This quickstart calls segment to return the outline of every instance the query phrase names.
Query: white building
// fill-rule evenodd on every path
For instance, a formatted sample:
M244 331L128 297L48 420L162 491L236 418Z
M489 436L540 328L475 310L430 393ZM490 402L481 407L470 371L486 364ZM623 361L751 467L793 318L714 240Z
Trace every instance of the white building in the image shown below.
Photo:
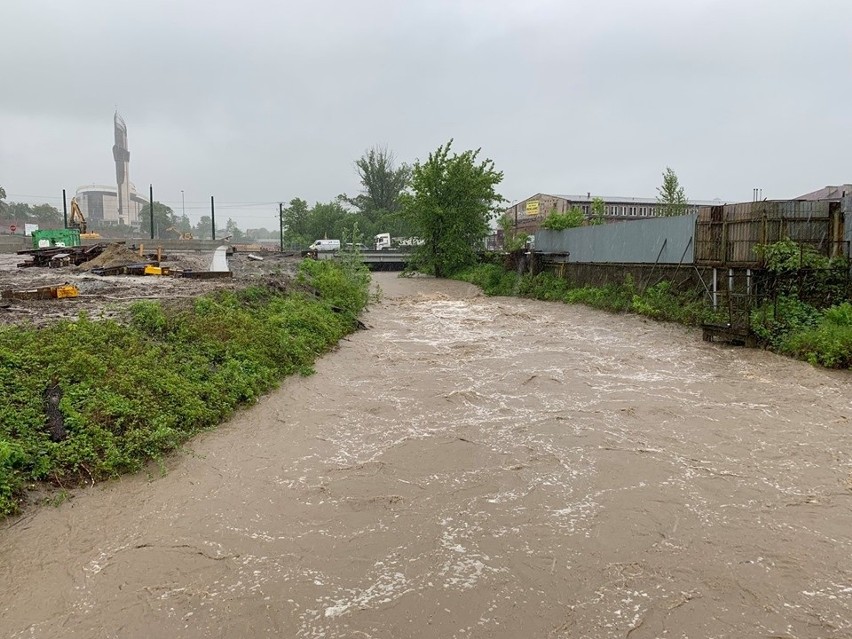
M98 227L122 224L139 228L141 212L148 203L147 199L138 195L133 184L129 182L129 204L124 215L120 215L117 185L102 185L94 184L82 186L77 189L75 197L88 223Z

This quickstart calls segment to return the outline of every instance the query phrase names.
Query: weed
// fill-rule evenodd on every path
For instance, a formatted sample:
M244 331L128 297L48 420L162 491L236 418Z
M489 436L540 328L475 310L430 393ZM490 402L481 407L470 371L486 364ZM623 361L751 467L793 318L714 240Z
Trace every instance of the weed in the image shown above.
M315 295L303 292L286 293L274 288L256 287L236 292L220 292L198 298L188 307L173 307L155 302L139 302L131 307L127 325L110 320L94 321L84 315L39 329L20 326L0 327L0 391L5 399L0 410L0 514L15 513L24 482L46 480L65 483L87 482L141 469L151 459L164 468L162 457L198 432L220 423L241 405L251 403L283 377L295 373L310 374L313 361L356 327L355 318L369 300L369 274L333 263L306 260L300 268L298 280ZM58 407L64 423L65 439L54 441L45 427L44 391L54 384L63 391Z

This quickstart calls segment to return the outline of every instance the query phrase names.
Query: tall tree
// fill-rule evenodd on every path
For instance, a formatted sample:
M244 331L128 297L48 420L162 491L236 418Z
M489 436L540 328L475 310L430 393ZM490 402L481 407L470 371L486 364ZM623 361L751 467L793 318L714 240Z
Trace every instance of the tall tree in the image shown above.
M241 241L245 239L245 235L232 218L228 218L225 229L227 234L230 236L232 241L237 242Z
M203 215L193 229L193 233L194 237L204 240L212 238L212 218L208 215Z
M425 242L417 250L418 267L439 277L450 275L476 262L477 254L490 230L489 222L497 213L497 208L504 198L495 191L503 178L503 173L495 170L494 163L489 159L478 161L479 151L468 150L459 154L451 153L452 140L431 153L425 163L415 162L412 173L412 193L403 195L402 200L405 213L416 227L416 233Z
M666 216L673 216L682 215L686 213L688 209L688 202L684 193L684 189L680 184L677 176L673 169L667 167L663 174L663 184L658 189L657 201L661 204L661 215Z
M164 237L168 236L166 230L176 225L177 219L172 209L160 202L155 201L153 209L154 215L154 232L156 237ZM146 204L140 213L140 232L146 237L150 235L151 221L151 208L150 204Z
M46 203L44 204L35 205L31 207L31 215L33 220L37 223L44 226L54 226L62 224L62 215L56 207Z
M8 206L5 201L6 195L5 189L0 185L0 219L5 219Z
M401 210L400 196L408 186L411 175L411 168L404 163L397 166L394 154L385 147L374 146L365 152L363 156L355 161L355 166L362 185L362 192L353 198L344 195L340 198L356 208L372 222L385 213L396 213Z
M282 218L284 229L284 238L285 244L292 246L308 246L315 238L310 238L309 219L309 208L307 202L299 198L295 198L290 201L288 206L283 209L282 214Z

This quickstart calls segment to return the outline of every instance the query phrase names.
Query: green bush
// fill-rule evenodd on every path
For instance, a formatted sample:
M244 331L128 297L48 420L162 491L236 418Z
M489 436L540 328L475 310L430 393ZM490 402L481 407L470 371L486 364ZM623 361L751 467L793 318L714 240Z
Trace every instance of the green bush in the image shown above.
M559 231L582 226L585 220L582 210L577 207L573 207L564 213L559 213L555 210L551 211L541 225L541 228L551 230Z
M750 322L753 333L764 342L775 349L781 350L786 339L792 334L805 330L815 328L820 322L822 315L818 309L806 303L791 295L780 295L774 302L767 301L751 312Z
M333 263L305 260L298 278L305 292L290 292L264 287L207 295L183 307L145 301L132 305L127 324L110 321L94 321L82 314L76 321L64 321L39 329L14 326L0 327L0 389L5 401L0 410L0 514L16 511L16 498L25 482L48 479L62 484L89 477L97 479L132 471L184 443L190 436L227 418L239 406L253 401L283 377L295 373L309 374L314 360L355 327L355 316L367 304L369 276ZM44 397L47 387L58 387L62 394L58 406L67 436L54 442L47 431Z
M779 350L796 357L807 360L812 364L835 368L852 368L852 303L846 302L824 310L816 325L811 324L794 332L789 333L779 346Z
M493 264L482 264L467 269L458 274L455 278L477 285L488 295L518 296L550 301L562 301L566 303L580 303L611 312L632 312L665 321L673 321L688 324L698 324L706 317L707 311L699 293L673 291L670 282L663 281L639 293L630 275L620 284L608 284L598 287L574 287L569 281L546 272L535 275L513 273Z

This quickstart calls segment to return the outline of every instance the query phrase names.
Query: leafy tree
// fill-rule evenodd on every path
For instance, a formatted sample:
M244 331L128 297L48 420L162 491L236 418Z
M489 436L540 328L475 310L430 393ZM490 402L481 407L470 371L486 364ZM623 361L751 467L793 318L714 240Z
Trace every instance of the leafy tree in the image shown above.
M308 246L313 240L309 238L309 209L307 201L298 198L294 198L289 202L289 206L284 208L282 212L282 219L284 227L284 243L291 246Z
M8 204L5 202L6 194L5 189L0 185L0 218L4 218Z
M172 209L160 202L155 201L153 209L154 221L154 235L159 238L167 236L166 230L176 225L177 219ZM140 213L140 231L145 237L150 236L151 222L151 208L150 204L146 204Z
M412 193L402 195L403 210L415 227L415 234L425 242L416 251L417 267L438 277L450 275L476 262L477 254L490 230L489 222L497 212L497 206L505 200L495 190L503 178L503 173L495 170L493 162L489 159L478 161L479 150L468 150L459 154L451 153L452 140L431 153L425 163L415 162L412 173Z
M688 202L683 189L675 172L668 166L663 174L663 183L661 187L658 187L658 194L657 201L662 205L661 210L661 215L666 216L673 216L682 215L686 213L688 209Z
M341 239L345 232L352 228L353 224L358 221L357 217L349 212L337 201L326 203L316 203L310 213L308 226L310 241L323 238L334 239Z
M54 206L47 204L30 205L30 204L18 202L12 202L8 203L2 202L2 214L0 214L0 219L12 221L15 221L21 224L26 223L35 223L45 227L54 227L61 226L63 222L61 213Z
M31 218L34 222L44 226L56 226L63 224L63 216L57 208L49 204L40 204L31 206Z
M541 225L542 228L550 230L563 230L582 226L585 221L585 217L582 211L579 207L575 206L563 213L559 213L554 209L546 218Z
M605 223L605 203L603 199L599 197L594 197L592 201L591 208L592 215L590 219L590 225L600 225Z
M238 227L237 223L231 218L229 218L226 224L226 234L230 236L231 240L235 242L239 242L245 239L245 235L242 230Z
M408 186L411 175L411 168L404 163L397 167L394 154L386 148L375 146L368 150L354 163L363 188L358 196L351 198L345 195L340 196L341 200L353 206L372 223L384 214L401 211L400 196Z
M203 215L193 229L193 234L195 238L202 239L212 239L212 218L207 215Z
M30 220L31 214L30 205L25 203L15 202L10 202L8 203L3 203L3 209L2 219L9 221L17 221L22 222Z
M175 226L178 231L182 233L191 233L193 229L192 225L189 218L186 214L182 214L177 220Z

